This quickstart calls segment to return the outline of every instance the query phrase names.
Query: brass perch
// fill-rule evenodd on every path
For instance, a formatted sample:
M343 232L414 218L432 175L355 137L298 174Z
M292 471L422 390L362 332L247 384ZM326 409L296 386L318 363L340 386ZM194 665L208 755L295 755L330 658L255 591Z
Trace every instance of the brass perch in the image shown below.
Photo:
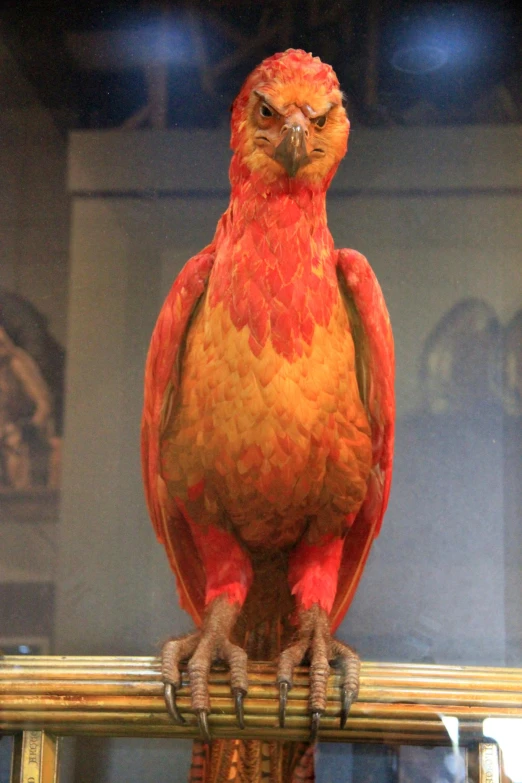
M0 732L9 733L31 730L44 730L56 735L80 735L193 738L198 736L196 720L190 711L190 697L185 673L177 701L181 712L187 720L187 726L174 726L166 712L158 659L147 657L108 657L6 656L0 659ZM522 669L377 663L362 662L360 698L353 704L345 730L339 728L340 703L337 674L332 673L329 680L329 705L320 727L320 741L363 742L381 742L403 744L451 744L442 718L453 717L459 720L459 742L463 745L483 738L482 722L489 717L522 717ZM294 688L289 692L286 727L278 728L278 694L275 683L275 665L267 663L249 663L249 691L245 701L245 730L237 728L227 669L215 667L210 675L210 694L212 709L209 719L211 734L216 737L230 737L307 740L309 736L310 717L307 710L308 688L307 667L300 667L296 674Z

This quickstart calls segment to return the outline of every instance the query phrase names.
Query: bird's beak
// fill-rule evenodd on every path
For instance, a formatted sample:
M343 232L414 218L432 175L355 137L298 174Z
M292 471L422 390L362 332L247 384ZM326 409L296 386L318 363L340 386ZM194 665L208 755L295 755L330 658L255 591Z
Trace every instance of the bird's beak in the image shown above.
M276 148L274 157L285 169L289 177L294 177L300 168L310 162L307 150L305 130L302 124L298 123L294 123L288 129L283 139Z

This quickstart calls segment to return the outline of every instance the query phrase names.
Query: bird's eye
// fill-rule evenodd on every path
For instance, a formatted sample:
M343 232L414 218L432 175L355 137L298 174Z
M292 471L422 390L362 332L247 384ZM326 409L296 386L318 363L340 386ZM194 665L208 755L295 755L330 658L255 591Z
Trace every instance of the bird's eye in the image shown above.
M265 118L269 118L273 116L275 114L272 110L267 104L263 103L260 107L260 112L261 116Z
M327 118L326 114L319 117L313 119L312 121L316 127L321 128L325 126Z

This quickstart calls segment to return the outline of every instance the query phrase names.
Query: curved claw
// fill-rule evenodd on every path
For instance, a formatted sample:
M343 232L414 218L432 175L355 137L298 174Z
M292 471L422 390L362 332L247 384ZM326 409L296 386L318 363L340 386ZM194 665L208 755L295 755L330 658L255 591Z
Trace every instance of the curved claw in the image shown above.
M198 710L196 714L199 728L204 742L210 744L212 740L211 738L208 721L208 712L205 710Z
M174 722L180 725L187 723L179 711L176 701L176 687L171 683L165 683L164 690L164 698L168 713Z
M279 684L279 724L282 729L285 725L286 714L287 700L288 696L289 684L287 681L281 681Z
M313 711L311 721L310 739L310 743L314 744L317 740L319 728L322 715L322 711Z
M354 700L353 696L349 694L346 688L341 688L341 705L340 728L344 730L347 720L352 704Z
M235 707L235 712L238 723L240 729L245 729L244 714L244 698L246 693L243 689L239 688L234 688L233 691Z

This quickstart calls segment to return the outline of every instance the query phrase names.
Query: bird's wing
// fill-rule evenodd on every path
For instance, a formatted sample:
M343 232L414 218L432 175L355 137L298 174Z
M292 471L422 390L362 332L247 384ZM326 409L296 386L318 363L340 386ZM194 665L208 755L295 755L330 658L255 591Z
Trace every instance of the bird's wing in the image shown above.
M196 624L200 624L204 606L204 591L205 581L201 563L197 554L188 525L170 497L161 474L159 460L161 439L166 415L175 400L180 384L180 367L184 343L193 312L205 290L215 255L213 243L188 261L174 283L159 315L151 340L145 372L144 404L141 431L142 468L147 505L158 539L165 545L171 566L176 576L181 605L191 614Z
M394 346L389 316L379 284L366 258L355 250L339 250L337 268L339 284L350 317L357 358L357 373L360 391L368 416L371 428L373 459L366 497L356 518L346 534L339 576L338 588L331 616L332 631L339 625L354 595L374 538L379 533L389 496L392 472L395 415L394 374Z

